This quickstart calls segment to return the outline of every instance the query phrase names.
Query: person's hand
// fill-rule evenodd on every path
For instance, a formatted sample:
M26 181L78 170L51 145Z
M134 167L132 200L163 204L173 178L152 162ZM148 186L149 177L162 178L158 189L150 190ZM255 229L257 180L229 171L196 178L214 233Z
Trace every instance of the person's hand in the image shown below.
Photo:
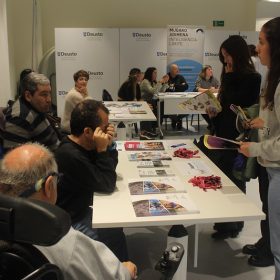
M225 72L228 73L233 72L233 67L232 63L228 62L225 66Z
M215 107L211 106L207 106L206 108L206 112L210 118L216 117L218 113Z
M135 264L129 261L127 262L122 262L122 263L128 270L131 276L131 279L136 279L137 277L137 268Z
M79 86L81 87L76 87L77 91L83 94L87 95L88 91L87 93L87 87L85 86Z
M260 129L264 127L264 123L263 119L262 119L258 117L256 118L252 120L251 120L249 124L250 128L253 128Z
M241 153L247 157L250 157L249 148L251 144L251 142L241 142L240 147L238 150L239 153Z
M160 81L162 83L167 83L169 80L169 75L165 74L167 75L164 75Z
M115 130L115 128L113 124L109 124L107 128L106 133L108 136L109 141L108 145L111 146L114 140Z
M106 151L109 143L109 138L108 134L104 133L100 127L97 127L94 132L93 137L93 138L97 152L102 152Z

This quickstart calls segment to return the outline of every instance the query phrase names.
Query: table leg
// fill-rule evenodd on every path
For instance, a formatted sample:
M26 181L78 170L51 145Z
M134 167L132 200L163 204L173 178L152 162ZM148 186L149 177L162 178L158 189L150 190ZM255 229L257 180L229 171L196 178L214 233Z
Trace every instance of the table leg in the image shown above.
M161 139L163 139L164 135L163 137L163 134L161 126L161 121L160 123L161 117L161 107L160 109L161 105L160 107L161 103L161 101L159 98L157 101L157 121L159 130L160 138Z
M185 252L180 264L176 272L173 277L173 280L187 280L187 262L188 242L188 233L186 229L183 225L173 225L169 231L167 241L168 244L172 242L177 242L183 245Z
M198 257L198 239L199 229L199 225L197 224L193 225L195 226L195 230L194 243L194 265L195 269L197 267Z

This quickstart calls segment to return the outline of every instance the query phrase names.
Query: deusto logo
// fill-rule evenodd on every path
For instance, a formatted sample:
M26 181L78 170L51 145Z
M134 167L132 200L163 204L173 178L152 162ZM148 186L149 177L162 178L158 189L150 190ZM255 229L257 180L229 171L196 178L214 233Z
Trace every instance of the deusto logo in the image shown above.
M57 55L58 57L67 58L76 58L78 54L77 52L71 52L57 51Z
M59 96L63 96L67 94L67 91L63 90L58 90L58 94Z
M85 31L83 32L82 33L83 37L84 37L91 40L99 40L103 39L104 34L102 33L104 32L93 32Z
M136 39L138 41L147 41L151 40L152 36L152 34L147 32L148 33L144 33L134 32L132 33L132 37Z
M158 57L167 57L167 52L157 51L156 54Z
M102 79L104 75L104 72L102 71L87 71L89 75L89 79L94 79L94 80L98 79Z
M205 57L218 57L219 55L219 53L207 52L205 52Z

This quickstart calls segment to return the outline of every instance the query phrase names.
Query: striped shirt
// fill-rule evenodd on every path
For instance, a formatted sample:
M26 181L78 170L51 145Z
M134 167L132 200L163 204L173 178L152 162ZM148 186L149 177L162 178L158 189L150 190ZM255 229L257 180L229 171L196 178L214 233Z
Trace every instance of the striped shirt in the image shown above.
M13 105L12 107L8 109L5 115L6 119L5 127L4 131L0 131L0 136L3 140L3 146L5 150L7 150L21 144L28 142L37 142L46 146L51 150L55 150L59 143L57 135L50 123L47 119L45 113L40 113L33 109L33 107L27 102L19 98Z

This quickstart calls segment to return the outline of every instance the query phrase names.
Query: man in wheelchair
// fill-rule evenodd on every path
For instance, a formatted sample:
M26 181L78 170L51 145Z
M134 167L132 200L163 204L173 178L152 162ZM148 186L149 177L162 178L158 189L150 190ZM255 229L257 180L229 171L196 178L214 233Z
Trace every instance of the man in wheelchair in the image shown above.
M81 279L85 280L88 279L135 279L137 272L136 266L131 262L126 262L120 263L113 253L102 243L91 239L71 227L67 234L63 237L55 244L51 246L43 246L35 245L38 250L46 257L49 262L58 266L62 272L65 279ZM30 143L17 147L6 154L1 163L0 170L0 196L2 194L14 197L22 197L52 204L56 204L57 194L57 182L60 176L57 172L57 166L52 153L44 147L35 143ZM45 221L42 220L38 227L43 227ZM36 228L28 230L36 231ZM27 218L33 219L31 215ZM3 236L1 232L0 237Z

